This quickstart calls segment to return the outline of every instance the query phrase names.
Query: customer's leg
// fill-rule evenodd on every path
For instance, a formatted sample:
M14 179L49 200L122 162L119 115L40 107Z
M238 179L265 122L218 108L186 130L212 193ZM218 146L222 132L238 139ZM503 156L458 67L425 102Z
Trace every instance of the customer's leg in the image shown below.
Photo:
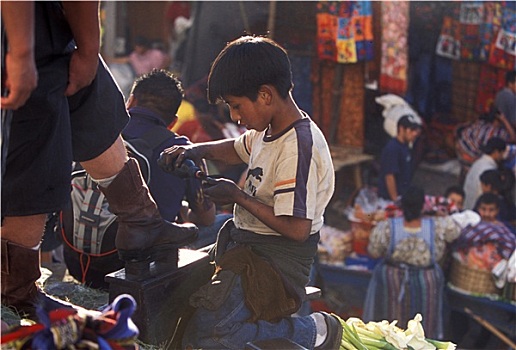
M118 137L112 145L105 151L98 156L90 160L84 161L81 162L81 166L85 169L92 178L97 179L106 179L118 174L122 169L129 158L121 137Z
M174 250L196 239L197 229L194 225L179 225L163 220L143 178L136 160L128 157L120 133L128 119L122 96L102 61L96 77L91 86L69 98L73 135L74 157L98 183L100 189L105 195L110 205L110 210L117 215L119 224L116 240L116 244L121 260L135 262L159 260L164 261Z
M1 240L1 292L2 304L15 308L20 312L29 310L34 308L34 304L37 300L38 292L35 283L40 277L39 248L39 244L42 237L47 215L45 214L20 217L5 217L2 225Z
M47 61L38 68L38 85L25 105L14 112L11 127L5 172L2 181L2 201L1 256L2 260L1 283L2 303L33 314L35 304L40 294L34 282L40 277L39 245L42 238L48 213L58 211L69 198L70 188L70 173L72 160L69 117L64 92L67 82L67 59L57 55L55 61Z

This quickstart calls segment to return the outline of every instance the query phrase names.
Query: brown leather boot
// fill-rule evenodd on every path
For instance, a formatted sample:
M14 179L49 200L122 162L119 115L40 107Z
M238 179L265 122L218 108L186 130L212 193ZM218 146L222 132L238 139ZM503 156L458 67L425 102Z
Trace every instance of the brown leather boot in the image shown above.
M1 301L4 305L15 308L20 313L26 313L32 315L34 314L35 304L38 299L39 293L35 283L40 277L39 254L39 250L33 250L1 238Z
M180 225L166 221L162 218L156 205L149 192L148 188L143 180L138 163L134 158L130 158L121 171L107 188L98 187L108 199L110 210L116 215L119 224L115 243L121 259L127 262L155 261L175 252L176 255L178 248L194 241L197 237L198 229L194 224L186 224Z
M39 250L34 250L1 238L1 301L3 305L13 308L22 316L27 317L35 321L39 319L35 309L39 306L46 312L53 310L65 308L73 308L82 312L96 315L100 313L96 311L87 310L83 308L69 303L47 294L35 284L41 275L39 256Z

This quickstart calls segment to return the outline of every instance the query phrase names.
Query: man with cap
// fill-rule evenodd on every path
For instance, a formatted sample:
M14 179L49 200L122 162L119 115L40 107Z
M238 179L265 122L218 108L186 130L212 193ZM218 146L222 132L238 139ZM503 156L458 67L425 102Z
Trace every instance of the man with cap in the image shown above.
M411 146L420 134L422 126L420 118L412 114L408 114L403 116L398 120L397 127L397 135L386 144L382 151L380 159L379 194L382 198L393 201L403 194L410 185L413 175L413 166Z
M506 142L502 139L498 137L491 137L481 148L483 155L473 163L465 178L464 187L465 195L464 209L473 209L478 198L482 193L480 177L484 171L498 168L499 164L503 161L506 148Z

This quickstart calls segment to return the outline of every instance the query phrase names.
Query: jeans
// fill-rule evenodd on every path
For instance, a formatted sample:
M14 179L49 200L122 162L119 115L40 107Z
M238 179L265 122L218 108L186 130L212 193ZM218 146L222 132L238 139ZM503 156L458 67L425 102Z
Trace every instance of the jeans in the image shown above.
M248 342L267 339L280 338L287 338L309 349L314 349L317 332L315 322L311 316L297 317L286 317L275 323L260 320L255 323L246 322L251 316L251 312L246 306L240 276L236 276L234 286L223 305L218 310L210 310L200 307L194 313L185 331L183 338L183 348L190 346L195 349L243 349Z

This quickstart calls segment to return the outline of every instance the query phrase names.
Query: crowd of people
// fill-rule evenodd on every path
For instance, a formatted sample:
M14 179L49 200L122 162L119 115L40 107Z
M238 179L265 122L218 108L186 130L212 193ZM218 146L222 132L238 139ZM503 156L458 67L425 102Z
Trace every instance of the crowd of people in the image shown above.
M441 195L448 203L437 210L427 210L424 189L412 185L414 171L417 166L413 160L411 145L415 142L420 133L422 126L413 115L403 115L398 119L397 135L388 142L381 153L378 187L378 196L395 204L399 209L384 220L377 222L371 232L367 249L369 257L382 259L374 269L364 305L364 320L387 319L396 319L402 327L417 312L422 313L425 332L432 337L442 337L443 325L443 290L448 277L450 266L456 260L470 268L486 271L489 276L501 261L507 262L516 249L516 225L514 148L516 85L516 71L509 71L506 75L506 86L497 96L493 109L497 112L467 126L459 125L457 136L457 153L464 169L457 182L442 191Z

